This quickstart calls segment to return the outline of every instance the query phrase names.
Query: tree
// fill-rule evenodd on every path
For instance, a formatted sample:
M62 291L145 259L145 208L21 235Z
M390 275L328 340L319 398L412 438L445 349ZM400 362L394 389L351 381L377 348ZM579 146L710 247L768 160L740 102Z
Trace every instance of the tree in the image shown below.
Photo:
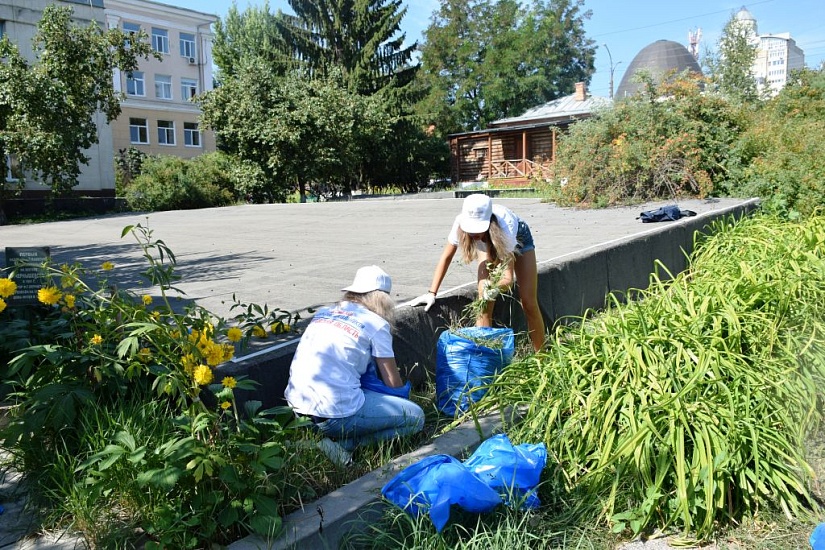
M720 92L736 100L748 102L755 101L760 97L753 69L753 65L757 54L757 45L753 42L754 34L752 28L745 22L739 21L734 14L727 22L717 43L717 51L706 55L703 61L709 72L711 80Z
M340 74L333 73L325 77L308 78L304 75L292 73L282 77L258 58L241 66L236 76L224 82L220 87L206 93L199 100L204 124L215 131L227 150L248 166L252 163L263 175L263 188L251 192L253 199L263 202L283 202L287 194L298 188L303 201L311 184L318 191L349 193L362 176L361 159L385 139L391 121L377 98L362 96L347 89Z
M589 80L594 71L595 42L585 37L584 21L590 17L590 12L581 12L582 0L534 0L525 4L514 0L442 0L440 8L425 32L425 42L422 47L421 87L430 91L419 107L420 113L433 123L438 123L441 134L479 129L498 118L519 115L527 109L572 92L576 82Z
M403 87L413 80L417 66L410 62L418 44L404 46L405 34L400 32L400 23L406 12L406 8L401 8L402 0L288 0L296 16L280 16L279 28L286 41L292 47L295 57L302 61L310 74L324 74L332 70L341 70L348 88L365 95L371 95L388 87Z
M296 64L290 56L286 42L278 29L277 20L285 16L279 11L277 15L270 12L269 3L265 2L261 7L250 6L242 13L238 12L237 5L233 3L223 20L219 19L215 25L215 37L213 43L213 59L219 70L219 78L229 78L236 74L242 61L257 57L264 59L270 67L284 72Z
M34 39L34 48L37 62L31 65L21 56L17 47L4 36L0 41L0 122L0 159L12 154L19 162L21 170L36 174L49 185L54 196L64 194L77 185L81 165L90 162L84 151L99 141L94 115L100 110L108 123L121 113L119 98L112 85L112 74L115 69L130 71L138 69L138 57L148 58L151 50L144 33L131 39L118 29L103 30L94 22L85 27L72 23L72 8L51 5L45 8Z

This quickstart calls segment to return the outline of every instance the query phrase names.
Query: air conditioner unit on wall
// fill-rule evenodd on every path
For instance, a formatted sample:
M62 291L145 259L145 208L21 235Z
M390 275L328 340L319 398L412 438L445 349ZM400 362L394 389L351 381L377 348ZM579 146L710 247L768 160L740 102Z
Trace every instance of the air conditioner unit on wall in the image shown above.
M191 65L195 65L197 62L196 58L194 57L189 57L188 59L188 63Z

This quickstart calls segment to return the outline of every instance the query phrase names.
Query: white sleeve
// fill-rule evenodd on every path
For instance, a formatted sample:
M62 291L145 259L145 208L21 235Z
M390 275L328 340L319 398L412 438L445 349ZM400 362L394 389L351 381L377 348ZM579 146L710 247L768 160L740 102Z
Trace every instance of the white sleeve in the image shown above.
M389 323L384 323L382 327L374 334L372 341L372 356L379 358L394 358L394 352L392 344L392 337Z
M455 219L447 239L449 243L455 246L459 246L459 239L458 235L460 215L455 217Z

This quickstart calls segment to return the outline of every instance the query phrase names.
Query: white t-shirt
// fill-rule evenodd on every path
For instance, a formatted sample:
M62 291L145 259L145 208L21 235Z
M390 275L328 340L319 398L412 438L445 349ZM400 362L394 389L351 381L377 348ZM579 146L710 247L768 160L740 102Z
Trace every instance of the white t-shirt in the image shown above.
M508 248L507 252L511 252L515 251L517 244L517 238L518 227L520 220L510 209L498 204L492 204L492 212L497 219L499 225L502 229ZM448 242L455 246L459 245L458 233L461 215L455 217L454 223L448 236ZM485 243L480 240L476 242L477 250L481 252L487 252Z
M371 357L383 358L394 357L390 325L386 320L357 303L344 301L337 305L318 310L301 338L291 363L289 380L284 396L297 413L327 418L341 418L353 415L364 404L364 395L360 385L360 377L366 370Z

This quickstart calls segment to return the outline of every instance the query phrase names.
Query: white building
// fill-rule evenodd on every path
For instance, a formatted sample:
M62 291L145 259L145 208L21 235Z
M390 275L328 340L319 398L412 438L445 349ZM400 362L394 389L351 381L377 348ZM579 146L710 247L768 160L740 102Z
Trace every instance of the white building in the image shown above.
M74 20L79 24L87 25L94 21L102 27L105 23L103 0L0 0L0 35L7 36L18 48L22 56L31 64L35 62L35 55L32 41L37 31L37 25L42 17L43 11L48 5L55 4L72 7ZM87 196L114 196L115 181L114 174L112 135L111 127L106 124L105 116L98 112L95 120L98 130L98 143L84 152L90 159L88 166L81 166L82 170L76 190ZM46 194L49 190L48 186L27 177L25 191L35 194ZM15 160L6 158L7 166Z
M747 28L751 36L751 41L756 47L756 57L752 69L759 91L772 96L777 94L785 85L788 81L791 71L804 68L804 52L796 44L789 33L759 35L756 20L744 6L735 16L738 22Z
M217 16L147 0L105 0L106 21L110 28L119 28L127 33L145 31L155 51L161 54L162 60L151 58L140 63L140 70L129 74L119 70L114 76L114 88L127 96L121 104L123 113L112 123L113 144L115 153L133 147L148 154L177 156L190 158L216 149L213 132L200 130L199 121L200 109L190 99L197 94L213 89L212 52L212 24L217 21Z

